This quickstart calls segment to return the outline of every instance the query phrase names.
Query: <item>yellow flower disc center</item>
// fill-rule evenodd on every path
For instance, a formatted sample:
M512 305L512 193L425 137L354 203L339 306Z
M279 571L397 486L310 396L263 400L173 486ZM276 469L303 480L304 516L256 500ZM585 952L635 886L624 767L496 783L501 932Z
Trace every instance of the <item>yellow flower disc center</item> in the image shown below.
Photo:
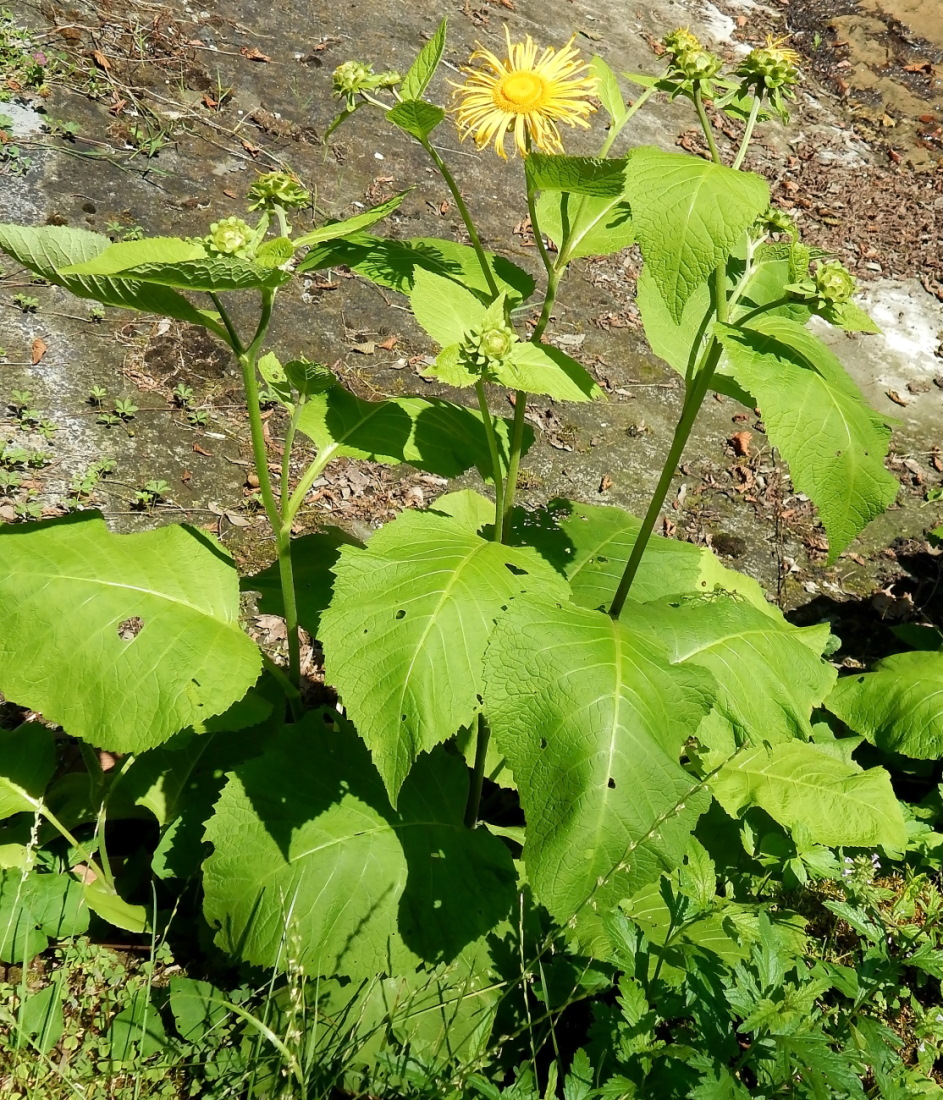
M495 106L504 111L515 113L527 113L543 105L547 101L548 84L545 78L537 72L512 72L499 80L493 89L492 95Z

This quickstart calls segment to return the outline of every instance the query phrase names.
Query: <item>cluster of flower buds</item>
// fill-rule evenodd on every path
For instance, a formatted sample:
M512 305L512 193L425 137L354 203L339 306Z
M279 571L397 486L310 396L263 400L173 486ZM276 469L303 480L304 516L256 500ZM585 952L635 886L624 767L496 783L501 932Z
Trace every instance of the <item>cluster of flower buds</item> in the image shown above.
M351 111L355 106L359 95L378 89L394 87L402 81L402 75L394 70L376 73L371 65L358 61L350 60L341 64L333 73L333 98L345 98L347 108Z
M670 58L670 68L669 77L686 82L708 82L719 73L723 65L722 59L704 48L699 39L686 28L680 28L670 33L662 42Z
M518 341L518 337L507 321L487 319L480 327L469 333L461 347L460 356L465 366L474 373L487 374L489 370L507 359L514 345Z
M261 209L270 210L277 205L285 209L305 207L311 201L310 192L306 190L293 175L283 172L269 172L259 176L248 190L249 210L253 211Z
M210 224L210 233L202 240L208 251L218 254L246 256L250 254L251 246L255 236L255 230L239 217L229 217Z

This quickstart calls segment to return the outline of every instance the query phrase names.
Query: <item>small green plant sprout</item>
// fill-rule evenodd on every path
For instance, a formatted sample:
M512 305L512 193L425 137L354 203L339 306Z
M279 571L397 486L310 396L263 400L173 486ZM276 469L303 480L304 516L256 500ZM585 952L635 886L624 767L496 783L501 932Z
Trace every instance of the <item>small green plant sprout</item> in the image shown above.
M107 390L104 386L94 385L90 387L87 399L87 403L95 407L101 407L107 395Z
M113 472L116 465L115 459L105 458L89 465L85 470L77 473L72 477L69 488L69 495L77 500L84 500L89 498L94 492L102 478Z
M108 428L116 427L124 422L120 416L114 413L106 412L101 412L95 422Z
M73 142L82 129L81 125L77 122L48 118L43 124L43 129L50 134Z
M205 409L189 409L187 413L187 420L190 425L194 427L205 427L209 420L209 412Z
M0 470L0 491L5 495L9 495L21 485L22 477L20 473L10 470Z
M135 404L131 398L120 398L115 401L114 410L115 414L124 421L127 422L134 418L139 411L139 407Z
M94 303L89 309L89 320L96 323L100 323L105 320L106 312L105 307L100 303Z
M132 225L117 219L106 223L106 229L111 236L120 240L127 241L131 241L143 239L146 231L140 225L134 224Z
M29 453L27 460L27 465L32 468L39 469L51 464L53 460L53 455L47 451L38 450Z
M29 453L25 448L6 445L0 449L0 465L7 469L13 469L17 467L25 467L28 463Z
M0 346L0 359L3 359L7 357L7 348Z
M16 416L19 417L22 410L27 409L32 403L34 396L31 390L13 390L11 393L11 400L7 408Z
M143 510L148 509L166 500L166 495L170 490L169 484L163 480L152 479L146 482L142 489L136 491L132 503L132 507Z
M32 313L38 310L40 303L38 298L29 296L22 292L19 292L13 295L12 302L24 313Z
M159 153L170 141L170 134L164 129L152 131L142 124L136 124L128 131L128 144L136 153L140 153L149 159L156 157Z
M46 440L51 440L59 429L57 425L49 419L43 418L38 421L35 426L35 430Z
M172 399L175 406L182 409L188 407L192 401L194 394L193 388L179 382L174 389L172 395Z
M14 511L17 517L23 521L38 520L42 518L43 510L43 506L41 502L32 498L32 492L30 489L27 499L17 502L14 506Z
M274 408L279 402L279 395L276 390L269 386L260 389L258 393L258 403L260 408L267 409Z

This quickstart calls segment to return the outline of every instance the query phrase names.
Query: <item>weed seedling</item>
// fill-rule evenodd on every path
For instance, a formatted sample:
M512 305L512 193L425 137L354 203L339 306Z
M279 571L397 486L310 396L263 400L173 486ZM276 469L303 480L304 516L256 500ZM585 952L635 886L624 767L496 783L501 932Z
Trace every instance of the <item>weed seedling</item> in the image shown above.
M13 296L12 302L20 308L23 313L32 313L37 311L40 303L38 298L27 295L21 292Z
M192 388L182 383L178 383L174 389L172 395L173 402L179 408L187 408L190 404L194 396L194 392Z
M188 411L187 418L188 423L194 427L205 427L209 419L208 411L204 409L192 409Z
M0 493L7 495L20 486L22 481L21 475L14 471L0 472Z
M89 310L89 319L96 323L100 323L105 319L106 314L104 306L100 304L93 304Z
M117 426L123 423L122 419L120 416L113 413L102 412L97 418L97 423L109 428Z
M101 386L93 385L90 389L87 399L87 403L95 407L101 407L107 394L107 389Z
M111 236L119 240L130 241L143 239L145 232L142 226L136 225L129 225L117 219L111 221L106 224L106 229Z
M146 510L165 500L170 488L169 484L163 480L148 480L143 488L135 492L132 502L132 508Z
M126 422L134 418L140 408L130 398L124 399L118 398L115 403L114 412L120 419Z

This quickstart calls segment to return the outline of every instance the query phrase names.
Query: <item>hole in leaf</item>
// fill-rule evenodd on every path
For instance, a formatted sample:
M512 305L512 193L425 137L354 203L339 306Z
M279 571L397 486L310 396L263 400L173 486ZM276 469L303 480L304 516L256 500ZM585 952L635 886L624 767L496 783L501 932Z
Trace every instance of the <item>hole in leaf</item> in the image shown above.
M403 609L399 609L395 614L394 618L397 620L403 619L406 615L406 611Z
M616 784L615 780L610 776L607 783L608 788L613 790L616 788Z
M547 748L548 743L546 738L540 738L540 749L543 750Z
M143 620L138 615L124 620L118 624L117 631L119 638L124 641L129 642L133 640L140 632L143 628L144 624Z
M596 561L601 564L605 564L609 561L608 557L601 555L597 555Z
M506 567L510 572L516 576L522 576L527 574L526 570L516 566L511 563L505 563Z
M407 719L407 715L403 714L402 716L401 714L401 721L405 722Z

